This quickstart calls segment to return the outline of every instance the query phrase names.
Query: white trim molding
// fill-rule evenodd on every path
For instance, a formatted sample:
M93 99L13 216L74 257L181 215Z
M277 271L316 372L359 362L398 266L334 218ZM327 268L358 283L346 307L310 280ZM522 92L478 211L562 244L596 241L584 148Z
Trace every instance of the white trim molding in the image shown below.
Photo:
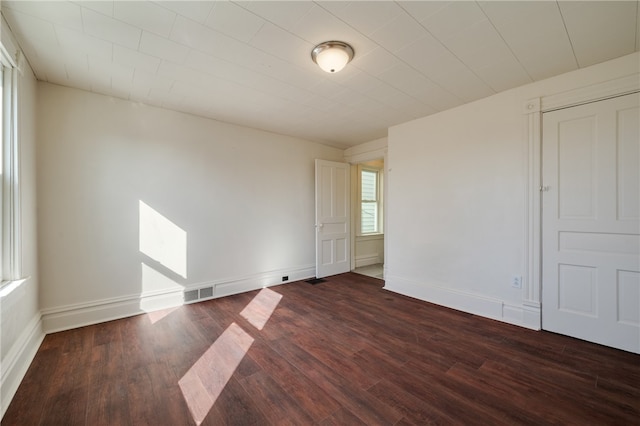
M2 158L3 162L2 187L0 193L2 197L2 211L0 216L2 224L2 238L0 278L7 281L13 281L22 279L22 232L21 221L22 215L21 208L20 149L21 145L18 132L19 126L18 68L5 67L3 74L3 115L4 125L3 130Z
M197 301L222 297L286 283L315 277L315 265L304 266L266 272L248 276L235 277L219 280L188 285L184 287L113 298L97 300L86 303L68 305L42 310L42 327L45 333L51 333L133 316L150 312L157 310L171 308L185 304L185 293L206 288L211 288L211 297L199 298ZM289 277L286 282L281 281L284 276Z
M498 299L427 283L417 282L396 276L385 276L385 285L384 289L438 305L519 326L539 331L539 311L524 304L518 305Z
M540 192L543 184L541 180L542 128L542 117L543 113L633 93L640 92L640 72L628 76L540 98L534 98L525 102L523 110L525 121L527 160L527 182L525 190L527 205L525 221L525 280L523 280L523 305L526 322L537 324L537 329L542 329L541 299L543 286L541 273L542 269L541 250L541 199Z
M548 96L541 98L540 111L545 112L579 105L633 93L640 91L640 74L636 73L628 76L605 82Z
M523 303L527 306L539 309L541 297L540 276L540 255L541 251L540 230L540 218L541 208L540 201L541 143L541 98L531 99L525 103L525 111L527 115L526 158L527 182L524 189L528 207L525 211L525 245L524 249L525 263L525 271L523 283Z
M0 388L0 419L3 417L10 403L45 337L42 326L41 317L39 313L33 317L4 358L0 367L1 371Z
M378 253L356 256L355 261L355 266L356 268L373 265L383 263L381 257Z
M386 157L387 151L387 145L388 141L387 137L386 137L351 147L345 150L344 154L344 158L346 162L353 164L374 160Z

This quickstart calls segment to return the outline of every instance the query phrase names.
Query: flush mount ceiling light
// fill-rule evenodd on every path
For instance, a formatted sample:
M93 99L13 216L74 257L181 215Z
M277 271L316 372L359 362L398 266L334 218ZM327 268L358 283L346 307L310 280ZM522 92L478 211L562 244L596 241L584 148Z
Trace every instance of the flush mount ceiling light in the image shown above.
M354 56L354 51L352 47L344 42L336 41L329 41L317 45L311 52L312 59L323 71L330 73L334 73L343 69L347 63L351 61Z

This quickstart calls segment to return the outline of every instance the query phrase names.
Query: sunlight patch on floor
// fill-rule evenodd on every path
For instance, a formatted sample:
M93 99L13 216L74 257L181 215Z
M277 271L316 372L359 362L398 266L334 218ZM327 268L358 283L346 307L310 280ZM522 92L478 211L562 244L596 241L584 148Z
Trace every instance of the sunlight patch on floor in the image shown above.
M203 422L254 341L252 337L234 322L219 337L179 381L179 385L195 422L199 425ZM239 314L258 330L262 330L273 313L282 298L282 295L264 287Z
M283 296L267 288L263 288L243 310L240 314L245 319L251 324L259 330L262 330L282 298Z
M195 422L200 425L204 420L254 341L254 339L235 323L232 323L198 360L180 380L179 385Z
M170 314L180 308L177 306L175 307L161 310L153 311L147 313L147 317L152 325L153 324L154 324L161 320Z

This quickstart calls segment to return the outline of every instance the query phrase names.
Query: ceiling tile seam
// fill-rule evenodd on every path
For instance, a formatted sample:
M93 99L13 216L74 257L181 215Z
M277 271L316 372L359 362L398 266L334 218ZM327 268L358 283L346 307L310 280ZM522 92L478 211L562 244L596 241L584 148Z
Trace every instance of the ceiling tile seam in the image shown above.
M211 77L219 80L237 85L247 89L254 90L268 97L273 97L282 101L297 105L304 105L273 93L261 90L259 87L253 87L245 84L240 80L235 81L228 78L216 75L182 64L176 64L191 70ZM258 73L268 78L272 78L281 83L288 84L287 82L281 81L270 76ZM173 79L173 82L169 90L170 93L178 80ZM290 86L296 90L303 89L292 85ZM169 63L173 63L171 61L164 59L160 59ZM236 65L231 62L221 59L222 60L231 64ZM252 71L251 69L246 68L247 70Z
M158 35L154 33L142 29L139 43L136 51L142 55L148 56L159 60L168 62L172 64L184 66L182 63L174 62L164 57L158 56L148 52L140 50L141 46L141 40L145 33L149 34L167 41L171 43L177 44L191 51L196 51L204 54L208 53L193 48L178 42L166 37ZM126 46L122 46L118 44L120 47L127 48ZM161 66L159 64L158 68ZM173 26L172 29L173 32Z
M498 92L491 87L492 86L479 76L475 71L453 52L437 37L424 25L420 22L399 3L398 4L405 12L412 19L428 33L446 50L461 63L477 78L485 84L494 94ZM462 103L466 103L463 99Z
M110 5L111 10L111 14L105 16L113 17L114 15L114 0L110 0L108 1L104 1L104 3L109 3ZM78 6L83 7L83 3L86 3L86 0L70 0L69 2Z
M461 103L464 103L464 100L458 97L432 78L399 57L385 47L372 40L365 34L361 32L339 17L332 14L334 16L338 19L370 41L405 65L416 72L421 75L427 80L456 99ZM414 97L409 93L407 93L402 90L371 74L359 68L357 69L389 86L409 96ZM397 5L411 18L417 22L413 17L400 3L396 2ZM431 105L426 103L424 104L438 111L443 111ZM329 10L325 9L328 13L332 13ZM420 99L413 98L423 103ZM318 4L318 6L322 8L322 5ZM429 34L433 35L427 30ZM439 42L439 40L434 37Z
M206 23L207 22L208 22L214 12L216 5L215 0L213 4L213 5L209 11L208 11L207 15L204 19L202 23L203 25L207 26Z
M251 37L248 42L238 39L228 34L228 36L234 39L243 43L247 44L260 32L267 22L269 22L276 26L278 26L264 17L255 13L255 12L244 7L236 1L228 0L231 3L239 7L255 16L264 22L262 24L257 30ZM215 9L215 4L209 13L206 19L204 25L210 28L216 30L205 23L208 22L209 18Z
M190 17L182 14L178 12L167 8L163 6L162 1L156 2L156 4L174 13L175 15L171 30L169 32L169 37L162 37L168 39L168 40L186 47L191 49L192 48L170 38L171 34L172 34L176 24L178 16L205 27L211 30L242 43L249 44L245 41L235 37L233 35L224 33L206 24L208 23L210 17L215 13L215 4L207 13L207 15L202 22L195 21ZM233 1L228 1L239 7L241 7L262 20L267 21L266 19L243 7L239 4ZM256 32L257 33L261 30L264 25L264 22Z
M163 6L162 1L155 1L154 4L170 12L173 12L174 16L173 18L173 22L169 31L169 35L166 37L163 35L154 33L153 31L142 29L142 34L140 34L140 43L138 43L138 52L140 49L140 45L142 42L142 37L146 31L148 33L180 45L185 47L191 49L190 47L183 44L174 40L171 40L171 36L178 20L178 16L180 16L191 21L195 22L190 18L182 14ZM210 10L206 17L208 18L211 13ZM162 60L164 58L158 58ZM149 56L154 56L153 54Z
M558 1L559 0L556 0L555 3L561 18L565 32L569 41L576 66L578 69L581 68L580 64L576 55L573 43L566 24L562 10Z
M82 5L78 4L79 7L80 5L80 18L81 24L82 32L85 36L89 35L85 32L85 18L83 13L82 12ZM111 61L113 62L114 57L113 48L113 43L110 43L111 53ZM56 37L58 37L58 27L54 25L54 32L56 33ZM87 67L89 67L89 62L87 57Z
M57 45L62 49L62 43L61 45L58 32L58 28L64 28L68 29L67 27L60 25L56 24L52 24L54 33L56 38ZM65 72L66 80L70 82L71 80L70 74L69 72L68 65L66 62L62 64L64 68ZM83 53L85 64L89 71L89 62L87 53ZM84 23L82 13L80 13L81 20L82 26L82 33L86 35L84 32ZM111 48L111 61L113 61L113 48Z
M24 50L21 44L20 40L14 37L16 43L22 55L22 58L28 62L29 66L33 71L34 69L35 69L28 57L24 54ZM10 32L15 35L16 33L14 29L12 29L8 19L4 15L4 11L0 10L0 15L4 18L4 22L8 25ZM42 73L45 77L45 81L49 81L49 79L46 73L42 71ZM35 71L34 71L34 75L36 75Z
M402 63L424 77L427 80L456 99L461 103L464 103L464 101L437 82L390 51L385 47L379 44L368 36L352 26L350 24L334 14L320 4L314 1L315 4L329 13L337 19L362 36L370 41L381 49L385 51ZM358 67L360 71L377 80L383 84L392 88L437 111L442 111L441 109L423 101L423 100L416 98L410 93L408 93L397 87ZM403 8L401 4L395 2L408 16L415 20L411 14Z
M65 71L66 77L69 82L71 82L71 77L69 73L68 67L66 63L63 64ZM89 63L88 54L84 53L83 55L87 71L89 71Z
M146 90L146 93L145 97L149 97L151 91L151 87ZM139 70L136 68L134 68L133 79L134 82L135 80L136 74ZM130 92L129 96L129 100L131 100L131 96L132 94Z
M201 71L189 66L182 64L176 64L197 72L201 72L210 76L217 79L239 85L245 88L255 90L269 97L274 97L282 101L295 105L300 104L289 99L249 86L238 81L231 80L227 78L222 77ZM278 79L270 75L261 73L244 66L231 62L223 58L218 57L214 56L221 60L234 66L238 66L247 70L255 72L262 75L267 78L272 78L277 81L281 83L289 84L287 81ZM106 40L102 38L94 36L95 37L111 44L111 62L114 63L114 44L120 45L110 40ZM182 43L177 42L175 43L180 44L192 50L197 51L206 55L213 56L206 52L201 51L182 44ZM101 90L94 84L90 84L91 90L95 92L101 93ZM67 65L63 64L65 71L66 80L70 81L70 78ZM140 53L140 45L143 32L141 30L140 36L138 40L138 46L136 51ZM145 55L158 58L161 61L166 61L170 63L174 63L166 59L157 57L153 55L150 55L145 53ZM108 17L114 20L118 21L124 24L129 25L129 24L115 17ZM111 76L109 79L109 86L114 90L113 83L113 79ZM85 30L84 23L84 18L81 12L81 16L83 27L83 33L87 35ZM335 102L342 106L352 109L355 109L347 105L339 102ZM173 79L173 83L169 89L170 92L173 88L177 80ZM172 32L178 15L176 12L176 16L172 25ZM294 85L291 85L292 88L297 89L305 89ZM264 53L275 58L278 58L266 52L262 51ZM207 26L207 27L216 32L222 34L218 31ZM126 98L130 98L131 94L129 91ZM50 80L49 76L45 74L47 77L47 81L51 81ZM59 26L63 28L68 28L63 25L59 25ZM137 68L133 66L134 74ZM60 42L56 39L57 44L60 46ZM55 25L54 25L54 32L56 28L58 25ZM224 35L235 39L236 38L223 34ZM81 9L87 9L85 8L81 6ZM191 20L191 19L187 17L184 18ZM314 108L315 110L320 111L320 110ZM372 100L375 99L367 97ZM57 32L55 37L57 38ZM162 36L158 37L166 38ZM85 54L85 58L88 60ZM294 66L296 64L290 64ZM103 14L103 16L108 16ZM331 100L326 98L324 99ZM237 40L241 42L241 40ZM87 64L88 67L88 61ZM133 82L133 76L132 79Z
M141 27L139 27L140 31L140 35L139 36L137 45L135 51L141 53L140 50L141 43L142 37L145 31L145 29ZM171 26L171 30L174 27L177 16L177 14L175 14L173 22ZM151 32L153 31L148 31ZM169 34L171 33L170 31Z
M265 21L260 28L247 42L235 38L235 37L228 36L238 41L253 47L259 50L268 55L281 60L290 64L290 62L283 59L277 57L269 53L250 44L254 39L267 22L273 25L279 29L302 41L313 44L313 42L308 41L293 33L287 29L282 27L276 23L272 21L267 18L256 13L252 10L245 7L241 4L234 1L230 1L235 5L241 8L260 19ZM220 32L204 24L202 24L215 31Z
M207 56L213 57L226 63L261 75L268 78L271 78L281 83L289 84L292 87L298 89L305 89L305 87L293 85L287 80L284 78L277 78L270 74L263 73L243 65L227 60L227 59L193 47L184 44L170 38L167 40L185 47L192 51L200 53ZM235 40L259 51L268 56L287 63L299 69L297 65L263 50L249 44L251 42L246 42L229 35L225 34L210 27L205 24L201 24L183 15L179 15L185 19L205 27L212 31ZM202 71L183 64L178 64L165 58L159 58L160 60L185 67L195 71L202 72ZM289 33L299 39L304 41L306 41L273 23L275 26ZM256 16L261 17L253 12L249 11ZM270 22L266 19L262 17L265 21ZM213 13L213 10L209 13ZM156 56L148 54L151 56Z
M233 1L231 2L246 10L252 14L268 22L283 31L298 39L313 45L314 43L299 36L293 33L287 29L268 19L243 6L243 5ZM367 36L356 29L314 1L313 3L324 10L356 32L360 34L376 45L378 45ZM281 60L297 68L300 68L295 64L283 59L279 58L261 49L257 49L269 56ZM375 78L383 84L388 85L387 83L364 71L359 70L372 77ZM338 82L334 83L346 89L347 87ZM330 99L325 97L320 94L319 96L326 100L333 101ZM259 73L268 77L273 77L267 74ZM277 79L276 80L287 83L288 81ZM301 89L305 89L304 87L292 86ZM304 18L306 14L298 20L298 21ZM374 100L374 99L367 96L368 99ZM252 41L255 35L251 39L248 44ZM342 105L348 106L349 105L339 103ZM303 69L303 71L307 71Z
M477 5L501 39L513 57L518 63L529 78L531 83L536 80L531 76L526 68L522 63L502 34L498 29L486 12L482 7L482 5L476 0Z
M425 101L414 96L410 93L408 93L403 89L393 84L381 79L374 75L370 74L364 70L357 68L361 72L366 74L372 78L377 80L383 84L401 93L419 103L426 106L431 108L436 111L443 111L436 107ZM352 89L361 95L371 100L377 101L377 99L368 96L366 92L362 92L355 89ZM398 109L389 104L381 103L383 105L396 109ZM464 102L456 96L452 94L450 94L461 102ZM405 63L408 67L413 68L400 59L401 62ZM417 72L424 76L424 75L417 70L413 69ZM449 93L451 93L443 88L441 89ZM434 86L438 83L433 82ZM424 77L427 79L429 77Z
M251 124L241 124L222 118L215 118L211 116L204 115L199 112L182 112L174 108L168 103L162 100L159 105L150 105L150 106L176 112L176 111L205 119L227 124L234 126L240 126L264 132L291 137L292 135L281 133L276 131L258 127ZM345 149L349 146L342 142L331 140L318 138L316 139L311 139L302 135L300 136L293 136L298 138L323 145L337 146L336 145L342 146L338 149ZM186 99L183 96L179 102L182 102Z
M137 49L136 49L139 53L156 57L153 55L151 55L140 50L142 38L146 31L149 34L171 41L170 37L173 32L179 13L175 12L163 7L166 10L170 11L174 13L173 21L170 29L168 32L168 37L156 33L140 27L141 31L140 36L138 43ZM155 4L162 7L161 3L153 3ZM180 43L175 42L179 45ZM157 59L162 59L161 57ZM179 15L182 16L184 15Z
M380 48L383 49L400 61L420 74L456 99L463 101L436 82L432 80L418 70L414 68L385 48L381 46L362 32L352 26L348 23L325 8L320 4L314 1L313 3L350 28L355 32L359 34ZM382 84L388 86L393 89L410 97L416 101L437 111L441 111L441 109L437 108L430 104L423 101L423 100L416 98L411 94L404 91L359 68L360 71L377 80ZM246 8L241 4L233 2L235 4L256 16L270 23L280 29L299 39L308 43L313 44L313 42L305 39L297 35L264 17L257 14L253 11ZM279 59L268 52L258 49L269 56ZM368 99L375 100L364 93L358 92L368 98ZM282 60L296 67L298 66L283 59ZM345 88L348 88L338 82L335 83ZM272 77L270 75L259 73L268 77ZM287 83L287 81L276 79L276 80ZM321 95L320 96L325 99L332 100ZM303 19L306 13L301 19ZM304 89L301 86L300 89Z
M137 45L137 49L139 49L140 44L142 36L144 30L129 23L112 16L106 15L100 12L81 6L81 17L83 25L82 33L100 40L123 47L131 49L131 47L125 45L87 32L84 22L84 14L82 14L82 10L86 10L90 13L95 13L103 16L111 20L116 21L123 25L130 27L136 30L139 30L140 34ZM66 29L73 30L75 29L59 24L55 24L54 27L59 26ZM112 58L113 56L113 47L112 49Z

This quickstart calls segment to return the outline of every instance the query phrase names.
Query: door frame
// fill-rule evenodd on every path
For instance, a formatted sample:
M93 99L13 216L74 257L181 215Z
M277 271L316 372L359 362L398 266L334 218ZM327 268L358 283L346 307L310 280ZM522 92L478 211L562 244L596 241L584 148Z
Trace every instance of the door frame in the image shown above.
M355 154L345 153L344 160L352 166L365 162L376 160L383 159L383 213L383 235L384 233L383 247L384 257L385 261L383 265L383 278L387 276L387 236L388 228L387 224L388 216L388 201L389 197L388 186L390 169L388 163L388 151L387 146L388 140L385 136L383 146L378 146L369 151ZM355 259L355 236L356 232L353 217L357 195L357 190L352 181L350 198L352 215L350 234L351 236L351 268L352 272L356 268ZM356 194L352 193L356 190Z
M542 326L542 311L541 306L542 284L542 230L541 199L542 183L541 179L542 163L542 113L640 92L640 82L639 73L632 75L544 97L533 98L525 102L523 111L526 121L526 170L527 174L525 190L525 198L527 205L525 212L525 268L522 285L522 295L525 312L525 324L529 327L540 330Z

